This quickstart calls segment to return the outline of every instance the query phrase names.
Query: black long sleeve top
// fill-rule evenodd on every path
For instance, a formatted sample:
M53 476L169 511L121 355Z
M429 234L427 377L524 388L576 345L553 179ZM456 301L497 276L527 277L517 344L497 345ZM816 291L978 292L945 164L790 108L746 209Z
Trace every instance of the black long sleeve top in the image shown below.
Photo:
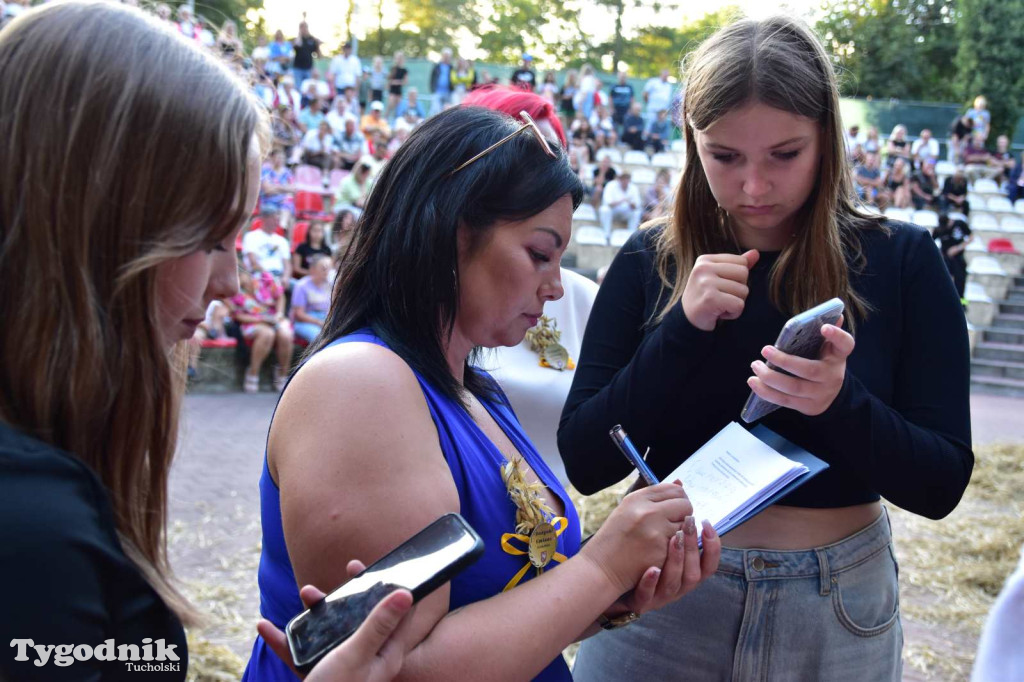
M0 680L16 681L185 679L188 663L186 636L181 624L125 553L117 534L114 514L106 488L92 470L73 456L0 423L0 582L3 592L0 602ZM101 653L79 649L82 659L74 659L71 647L86 645L91 649L110 643ZM135 659L109 660L119 653L118 646ZM51 647L43 658L33 647Z
M971 444L969 401L969 354L966 323L950 277L929 233L912 225L888 221L889 232L870 228L859 233L867 264L859 271L851 269L851 284L874 309L856 325L854 346L840 393L825 412L812 418L785 408L766 416L761 423L827 461L830 468L782 500L783 505L829 509L885 499L910 511L936 519L953 511L969 482L974 460ZM607 436L612 425L621 424L642 452L650 446L648 461L659 478L665 476L729 422L737 420L749 392L750 366L765 345L773 344L787 318L768 298L769 271L779 255L763 251L748 280L750 291L742 315L734 321L720 321L713 332L697 330L677 303L660 323L653 322L669 294L656 272L654 242L658 227L637 232L616 255L596 299L584 336L580 360L560 422L558 445L572 484L584 494L591 494L625 477L633 469Z

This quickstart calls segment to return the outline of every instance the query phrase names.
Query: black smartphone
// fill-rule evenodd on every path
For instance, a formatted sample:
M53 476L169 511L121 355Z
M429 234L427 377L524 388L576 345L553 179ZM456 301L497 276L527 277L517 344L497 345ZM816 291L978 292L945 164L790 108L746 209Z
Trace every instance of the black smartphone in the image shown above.
M443 516L290 621L284 629L295 667L306 673L324 656L352 635L382 599L397 589L409 589L416 603L478 560L484 550L484 542L460 514L452 513Z

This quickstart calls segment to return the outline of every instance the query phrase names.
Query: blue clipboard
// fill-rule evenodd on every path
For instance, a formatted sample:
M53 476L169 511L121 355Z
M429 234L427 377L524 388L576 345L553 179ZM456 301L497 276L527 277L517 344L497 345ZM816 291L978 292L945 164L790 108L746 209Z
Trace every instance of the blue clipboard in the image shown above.
M774 504L821 472L830 467L827 463L809 452L761 424L748 431L753 435L785 457L798 462L807 467L808 471L792 481L758 506L752 509L740 520L733 524L727 529L721 529L719 533L724 533L737 527L770 506Z

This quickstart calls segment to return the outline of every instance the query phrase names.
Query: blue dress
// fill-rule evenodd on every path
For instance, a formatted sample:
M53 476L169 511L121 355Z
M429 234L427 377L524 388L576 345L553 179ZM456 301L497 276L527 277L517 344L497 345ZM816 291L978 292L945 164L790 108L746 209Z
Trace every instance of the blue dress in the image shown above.
M509 585L526 581L536 574L525 553L526 543L515 537L515 506L509 498L499 469L507 461L461 406L437 390L417 373L416 377L422 390L438 433L441 450L448 464L459 495L459 511L485 542L485 551L481 559L451 581L449 609L453 610L500 593ZM282 629L291 618L303 610L284 538L280 510L279 491L269 472L265 458L260 482L261 516L263 533L262 550L258 574L261 615ZM528 439L503 393L498 390L499 401L480 400L492 417L543 483L560 498L565 510L564 518L550 521L559 533L556 558L544 570L550 570L579 551L581 531L577 514L567 494ZM256 639L243 681L296 681L296 677L260 637ZM560 655L535 678L544 682L571 681L573 676ZM369 330L361 330L331 343L368 342L387 347L385 343Z

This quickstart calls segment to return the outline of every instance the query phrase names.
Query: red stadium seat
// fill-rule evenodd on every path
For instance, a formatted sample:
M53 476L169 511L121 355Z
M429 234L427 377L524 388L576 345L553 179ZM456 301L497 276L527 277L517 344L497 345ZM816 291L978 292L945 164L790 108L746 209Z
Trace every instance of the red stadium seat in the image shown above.
M230 337L223 337L215 339L205 339L200 346L203 348L233 348L237 346L237 339Z
M295 194L294 202L296 215L299 219L310 220L308 219L326 220L330 220L332 216L324 211L323 201L321 195L317 193L300 191Z
M306 221L300 221L295 224L293 230L291 246L293 253L299 244L303 243L306 239L310 223Z
M990 240L988 247L989 253L993 253L1014 254L1018 253L1010 239L1002 238L995 238Z

